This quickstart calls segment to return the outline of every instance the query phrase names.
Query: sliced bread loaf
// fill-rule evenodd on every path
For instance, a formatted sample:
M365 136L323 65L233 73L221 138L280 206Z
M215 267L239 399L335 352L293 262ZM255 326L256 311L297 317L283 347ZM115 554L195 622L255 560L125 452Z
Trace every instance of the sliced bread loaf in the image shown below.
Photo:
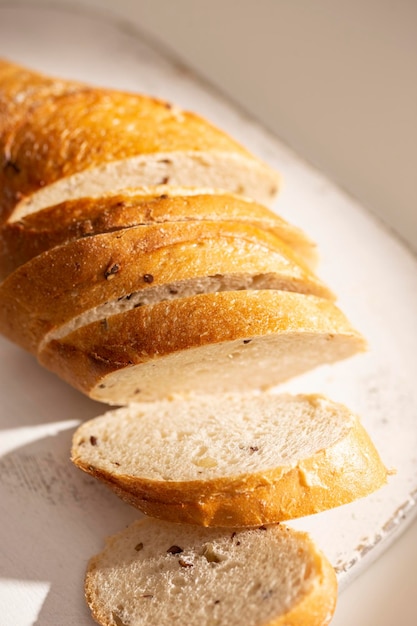
M336 604L337 582L333 568L307 535L279 525L241 531L205 529L145 519L137 521L118 534L109 538L103 551L90 560L85 582L86 598L95 620L103 626L168 626L179 624L190 626L325 626L330 622Z
M268 209L252 201L234 195L201 189L185 188L172 188L167 185L153 188L126 190L122 193L70 200L46 209L28 215L17 221L7 221L0 229L0 279L35 256L51 248L80 238L139 225L169 222L207 221L240 221L274 233L286 244L310 267L315 267L317 259L316 246L300 229L290 224Z
M18 124L14 124L0 135L0 151L7 166L0 171L0 186L2 193L0 209L1 222L9 217L14 220L65 200L136 186L166 184L218 188L240 193L268 204L277 192L279 181L277 174L226 134L199 116L179 109L166 102L151 97L116 91L82 86L51 96L23 113ZM40 80L35 72L33 91Z
M147 514L173 522L181 522L207 526L250 526L273 523L315 513L347 503L370 494L385 483L386 471L369 437L357 418L345 407L320 396L294 396L263 393L213 397L199 396L187 401L182 399L144 404L135 404L106 414L82 425L73 437L72 460L78 467L106 483L121 497Z
M40 362L92 398L111 404L127 404L132 401L149 401L178 394L199 393L220 393L226 391L252 389L272 386L317 366L343 359L364 349L365 343L336 306L327 299L291 292L272 290L244 290L202 294L148 305L115 315L79 328L66 336L49 341L39 355Z
M17 269L0 286L0 331L6 336L28 350L36 353L39 345L52 332L61 336L81 326L148 303L206 292L229 290L270 288L310 293L329 298L334 298L329 289L294 257L292 251L273 234L243 222L185 221L132 227L76 240L43 253Z

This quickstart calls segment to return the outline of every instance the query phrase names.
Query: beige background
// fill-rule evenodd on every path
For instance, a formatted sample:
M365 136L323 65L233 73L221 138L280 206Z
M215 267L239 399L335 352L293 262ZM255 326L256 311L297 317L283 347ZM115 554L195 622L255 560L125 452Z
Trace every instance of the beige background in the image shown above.
M82 4L115 12L159 39L185 61L258 118L303 157L321 169L340 185L388 223L417 251L417 0L116 0L50 0L49 4ZM40 0L26 0L33 4Z
M343 187L384 218L417 248L417 2L413 0L193 0L142 0L130 3L144 26L159 36L215 83L263 121L302 156L317 165Z

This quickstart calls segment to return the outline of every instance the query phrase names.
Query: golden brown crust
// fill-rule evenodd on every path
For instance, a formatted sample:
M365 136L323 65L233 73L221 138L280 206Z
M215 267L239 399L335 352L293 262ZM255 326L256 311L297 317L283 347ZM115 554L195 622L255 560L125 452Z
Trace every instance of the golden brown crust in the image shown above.
M13 207L21 198L18 180L22 179L21 164L16 161L11 149L14 136L24 124L26 120L37 107L53 102L55 98L59 97L64 94L69 94L82 88L81 84L74 81L67 81L48 77L15 64L0 59L0 187L1 191L0 200L0 221L1 223ZM9 186L8 181L14 181L18 184Z
M80 83L52 78L38 73L13 63L0 59L0 136L12 129L15 124L24 119L28 112L41 104L51 97L73 91L80 88Z
M108 318L105 324L98 322L85 326L62 338L50 341L38 358L42 364L85 393L91 393L97 385L101 385L106 376L122 369L152 361L156 365L159 359L183 351L237 341L246 341L250 338L279 335L289 341L300 341L300 357L297 365L298 373L322 363L344 358L364 349L364 342L360 335L354 330L341 312L330 301L312 296L273 290L223 292L201 295L149 305ZM324 345L328 342L338 346L336 351L324 351L320 356L316 355L314 364L303 361L303 351L312 337L320 336ZM212 373L215 381L223 375L220 368ZM294 374L288 364L286 371L288 379ZM277 353L277 363L281 359Z
M20 78L24 84L25 93L29 93L27 106L22 108L23 116L8 103L15 87L10 87L5 83L3 95L0 81L0 99L6 102L4 117L6 121L8 116L13 119L0 126L0 156L3 166L0 170L0 187L3 191L0 211L4 221L21 199L58 180L101 165L139 155L160 153L164 155L178 151L189 151L203 154L213 152L229 152L242 155L260 165L260 161L251 156L239 143L196 114L180 110L168 103L151 97L78 85L59 80L59 88L54 88L55 81L23 69L13 80L18 86Z
M157 481L118 473L117 466L110 472L86 463L80 458L76 445L73 449L73 463L106 484L120 497L149 516L173 522L217 527L250 526L275 523L321 512L353 501L368 495L385 484L387 473L371 440L360 422L356 419L353 427L344 438L324 450L319 451L309 458L301 460L295 467L278 467L267 472L247 474L201 481Z
M241 222L224 222L186 221L134 227L76 240L41 254L19 268L0 285L0 329L3 334L29 351L34 352L45 334L84 312L105 303L151 287L213 275L250 273L255 276L264 273L276 274L278 287L333 298L331 292L311 273L298 264L290 249L273 234Z
M301 230L293 226L266 208L254 202L228 194L214 193L201 193L190 195L169 195L169 186L165 192L154 195L132 191L99 197L71 200L26 216L15 222L6 222L0 229L0 247L4 252L0 258L0 277L6 275L35 256L55 246L88 236L143 224L181 221L204 220L240 220L276 234L302 259L310 266L314 265L316 260L315 245Z

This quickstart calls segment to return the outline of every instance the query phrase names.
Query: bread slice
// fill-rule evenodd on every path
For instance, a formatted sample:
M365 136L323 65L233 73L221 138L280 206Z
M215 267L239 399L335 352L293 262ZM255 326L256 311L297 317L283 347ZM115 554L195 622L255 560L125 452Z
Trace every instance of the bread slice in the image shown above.
M333 568L307 535L279 525L245 530L217 530L186 526L146 519L137 521L118 534L108 538L104 550L90 560L85 581L86 598L95 620L103 626L168 626L179 624L192 626L327 626L334 612L337 593L337 581Z
M204 294L151 304L109 317L80 328L64 337L51 340L38 355L42 364L94 399L111 404L127 404L132 401L151 401L178 394L201 393L213 394L236 390L254 389L272 386L320 365L346 358L364 349L365 343L336 306L327 299L297 293L274 290L245 290Z
M135 404L106 414L83 424L73 436L72 459L76 466L107 484L122 498L148 515L169 521L209 526L251 526L274 523L316 513L348 503L370 494L385 483L387 473L368 435L358 419L348 409L321 396L296 396L263 393L226 396L200 396L186 401L182 399L144 404Z
M239 193L256 199L262 203L270 203L278 189L279 177L271 168L252 155L236 141L201 117L173 106L169 103L146 96L84 86L48 98L41 104L26 111L19 121L0 136L0 149L8 166L0 171L0 188L2 192L0 211L3 221L8 218L17 220L31 213L67 200L135 186L165 184L217 188Z
M274 235L243 222L186 221L133 227L76 240L41 254L16 270L0 286L0 329L3 334L29 351L37 353L39 343L49 338L49 333L64 335L81 326L148 303L206 292L226 290L270 288L311 293L333 299L333 294L314 274L300 265L290 249Z
M121 193L70 200L29 215L13 222L7 221L0 229L0 278L4 278L15 269L39 254L58 245L88 236L140 225L170 222L207 221L240 221L271 232L281 238L309 267L315 268L317 259L316 245L300 229L290 224L268 209L252 201L230 194L223 194L214 190L187 188L174 188L164 185L157 187L125 190Z

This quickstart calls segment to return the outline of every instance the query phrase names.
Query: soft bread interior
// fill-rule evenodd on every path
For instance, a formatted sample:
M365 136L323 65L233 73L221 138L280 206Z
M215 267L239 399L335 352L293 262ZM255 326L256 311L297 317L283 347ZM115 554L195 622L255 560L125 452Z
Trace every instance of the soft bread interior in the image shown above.
M317 396L294 396L263 393L255 395L249 394L227 396L200 396L188 401L177 400L144 404L134 404L90 421L80 427L74 435L73 460L84 467L89 465L116 475L127 475L152 481L187 482L195 480L204 481L220 478L263 472L281 467L289 469L323 449L327 449L346 436L355 422L354 416L340 406Z
M140 155L117 161L113 161L60 179L34 192L21 200L16 206L9 218L13 222L47 207L68 200L123 190L130 187L163 185L202 187L207 187L239 194L251 198L269 207L277 192L277 178L275 173L253 159L241 154L230 152L213 151L205 153L189 151L176 151L171 153L163 153Z
M336 577L331 566L306 535L280 526L240 531L210 530L149 520L140 520L118 534L108 539L104 551L90 560L85 584L87 600L95 619L104 626L124 625L135 626L169 626L182 623L191 626L211 626L222 623L228 626L265 626L304 623L314 626L327 626L334 611L337 589Z
M250 526L273 523L315 513L347 503L370 494L385 483L386 471L369 437L357 418L344 407L319 396L298 396L244 393L224 396L195 396L186 401L182 399L144 404L135 404L92 420L79 428L73 437L72 460L77 466L101 480L125 500L151 516L171 521L210 526Z
M105 376L90 392L91 398L110 404L123 404L133 401L152 401L161 397L174 397L179 393L187 395L197 393L216 394L231 391L242 391L246 389L267 389L312 369L319 365L332 363L349 357L357 351L358 345L348 337L339 337L332 339L327 334L297 333L285 333L277 335L253 336L248 332L246 338L197 347L149 359L142 363L119 368Z

